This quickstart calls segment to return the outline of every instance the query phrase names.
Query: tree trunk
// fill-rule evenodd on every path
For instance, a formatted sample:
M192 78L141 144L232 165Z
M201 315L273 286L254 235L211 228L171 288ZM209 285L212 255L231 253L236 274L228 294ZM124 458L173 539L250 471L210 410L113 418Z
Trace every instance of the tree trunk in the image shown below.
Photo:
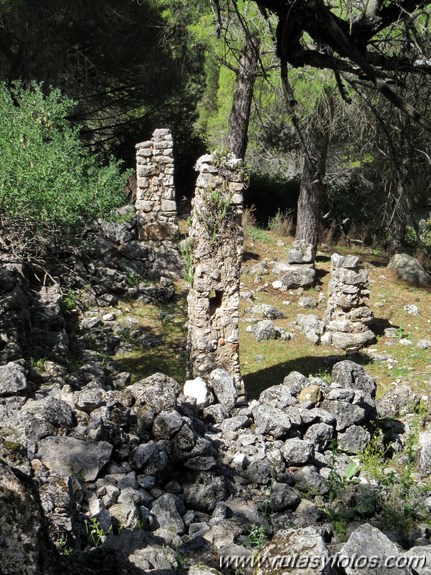
M238 70L236 76L236 84L233 96L233 102L228 124L227 146L230 152L237 158L244 159L247 147L248 139L247 135L248 130L253 93L259 59L259 40L251 34L247 33L241 55Z
M315 250L317 246L319 233L320 199L322 192L328 146L330 138L330 125L332 120L334 99L332 91L328 89L324 91L316 105L314 113L306 133L305 139L306 151L297 209L297 222L295 240L305 240L313 245Z
M392 195L391 207L392 213L388 223L388 236L389 238L387 250L390 255L404 252L404 241L407 224L407 217L410 212L409 207L409 201L406 189L402 181L398 181L393 184L396 189L396 194L394 198Z

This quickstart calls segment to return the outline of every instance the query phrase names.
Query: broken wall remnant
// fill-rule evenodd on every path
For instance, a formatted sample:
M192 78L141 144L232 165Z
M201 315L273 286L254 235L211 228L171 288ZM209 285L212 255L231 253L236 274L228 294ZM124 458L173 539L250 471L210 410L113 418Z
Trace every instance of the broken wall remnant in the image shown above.
M240 372L239 355L239 333L238 328L240 289L240 270L243 252L243 234L242 223L244 179L241 160L224 158L217 159L210 155L204 155L198 161L195 168L199 173L196 184L195 196L193 200L192 219L187 246L189 255L190 269L187 274L192 278L192 283L188 296L188 368L191 377L207 377L215 368L222 368L232 376L239 396L244 396L244 387Z
M176 276L180 274L181 266L180 258L176 245L178 237L177 211L175 193L174 174L173 139L170 129L155 129L151 140L136 144L137 174L136 206L138 229L138 238L146 243L149 249L149 266L148 275L153 276L167 275Z
M373 315L368 306L369 299L368 280L368 273L366 269L361 269L358 265L359 257L350 255L344 257L336 253L331 256L332 265L330 282L328 288L328 294L327 307L324 319L325 327L325 332L321 338L321 343L345 349L354 348L360 348L375 341L375 336L368 326L373 320Z

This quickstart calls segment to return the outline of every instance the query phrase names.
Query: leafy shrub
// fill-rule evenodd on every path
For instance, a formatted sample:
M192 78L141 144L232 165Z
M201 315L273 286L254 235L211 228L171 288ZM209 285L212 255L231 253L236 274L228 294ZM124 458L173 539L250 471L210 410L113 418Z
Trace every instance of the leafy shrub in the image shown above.
M73 101L62 96L58 90L52 90L45 95L41 85L34 84L27 89L17 82L10 88L0 82L0 207L6 214L23 218L32 225L57 228L66 233L74 233L85 223L104 215L122 203L122 191L128 174L120 172L119 164L112 159L107 167L99 165L96 158L85 149L79 138L79 128L73 127L67 119L75 105Z

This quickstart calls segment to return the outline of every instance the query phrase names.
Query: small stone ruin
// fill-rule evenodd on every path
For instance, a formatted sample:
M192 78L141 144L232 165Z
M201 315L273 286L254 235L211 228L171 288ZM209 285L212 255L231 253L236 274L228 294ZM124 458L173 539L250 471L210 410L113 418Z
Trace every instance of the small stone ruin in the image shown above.
M314 286L316 279L316 271L314 266L315 254L315 249L311 244L304 240L295 240L287 255L287 263L282 261L276 262L273 268L273 273L278 276L274 287L281 289L289 289L302 287L304 288Z
M241 222L243 207L243 198L244 180L241 160L223 158L217 161L210 155L204 155L198 161L195 168L199 173L193 202L192 219L186 250L188 254L192 283L188 297L188 315L189 319L188 340L189 376L207 378L214 369L221 368L228 372L234 381L238 396L244 396L244 386L240 375L239 352L239 334L238 327L240 288L240 269L243 251L243 232Z
M368 326L373 320L373 315L368 306L369 295L368 284L368 270L358 267L358 257L350 255L344 257L336 253L331 256L332 263L331 278L328 288L328 294L327 307L324 319L325 332L321 338L321 344L330 345L344 349L359 348L375 341L375 336Z
M159 269L163 268L164 275L179 275L181 267L180 259L175 243L178 238L177 209L175 196L174 173L173 141L171 131L167 129L155 129L151 140L136 144L137 156L137 178L136 207L139 239L144 241L150 249L153 258L152 267L154 275L159 275Z

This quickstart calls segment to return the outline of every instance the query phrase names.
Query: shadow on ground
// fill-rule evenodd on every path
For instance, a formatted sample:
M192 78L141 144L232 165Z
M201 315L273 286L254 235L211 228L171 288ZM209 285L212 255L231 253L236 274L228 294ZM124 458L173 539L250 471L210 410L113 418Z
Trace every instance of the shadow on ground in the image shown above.
M365 353L348 354L347 356L344 351L336 355L320 356L309 356L301 357L267 368L245 375L244 380L248 400L257 399L262 391L272 386L281 384L286 376L293 371L297 371L308 377L313 376L320 377L326 380L329 378L333 365L338 362L347 359L364 366L372 362L374 360Z

